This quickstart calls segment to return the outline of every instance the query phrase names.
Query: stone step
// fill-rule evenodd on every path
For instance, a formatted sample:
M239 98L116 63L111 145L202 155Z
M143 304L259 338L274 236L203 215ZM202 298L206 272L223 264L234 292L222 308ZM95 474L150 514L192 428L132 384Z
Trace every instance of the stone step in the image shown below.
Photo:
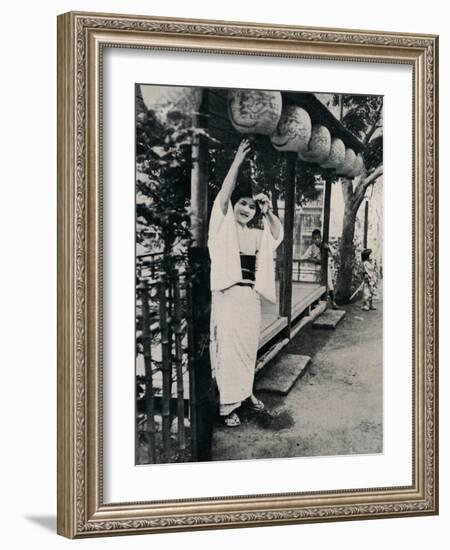
M326 309L320 316L316 318L312 324L313 328L322 329L335 329L337 325L345 316L346 312L343 310L338 309L336 310L330 309Z
M288 354L284 354L276 361L267 368L258 380L256 384L256 391L263 391L287 395L297 380L304 372L311 359L309 356L296 354Z

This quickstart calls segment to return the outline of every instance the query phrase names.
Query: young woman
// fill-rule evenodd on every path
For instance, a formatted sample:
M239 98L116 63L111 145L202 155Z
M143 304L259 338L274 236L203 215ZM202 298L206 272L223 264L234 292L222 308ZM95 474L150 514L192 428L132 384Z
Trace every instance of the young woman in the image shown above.
M264 408L264 404L253 395L253 386L261 318L260 295L272 302L276 303L274 251L283 239L282 223L271 211L268 197L262 193L254 197L249 187L236 184L240 168L250 150L250 144L245 138L240 144L230 168L214 203L209 226L208 246L211 260L211 282L212 300L210 346L211 365L218 386L220 399L219 412L228 427L238 426L241 422L236 411L243 402L258 412ZM252 227L250 222L260 213L263 220L263 230Z

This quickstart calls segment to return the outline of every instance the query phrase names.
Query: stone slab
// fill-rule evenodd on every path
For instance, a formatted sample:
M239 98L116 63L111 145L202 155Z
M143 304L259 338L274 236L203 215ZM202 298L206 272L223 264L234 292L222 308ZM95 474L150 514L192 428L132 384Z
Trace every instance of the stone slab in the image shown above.
M335 329L337 325L345 316L346 312L344 310L336 309L338 310L328 309L318 317L312 324L313 328L328 329Z
M266 369L256 383L256 390L269 392L287 395L297 380L303 373L311 359L310 356L294 354L283 354L280 358Z

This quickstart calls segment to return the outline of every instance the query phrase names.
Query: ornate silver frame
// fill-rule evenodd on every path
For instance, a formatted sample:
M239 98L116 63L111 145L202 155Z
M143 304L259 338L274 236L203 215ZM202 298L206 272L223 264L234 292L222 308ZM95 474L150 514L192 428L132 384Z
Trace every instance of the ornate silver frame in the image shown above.
M438 36L243 23L70 12L58 17L58 452L58 533L71 538L95 536L311 522L438 514L438 371L438 284L437 265L438 241L437 191ZM277 56L293 56L322 59L404 63L413 66L414 167L413 171L414 301L413 351L414 433L413 482L412 486L323 492L157 502L104 504L102 499L101 366L101 305L102 293L101 250L101 138L99 92L101 81L101 52L104 46Z

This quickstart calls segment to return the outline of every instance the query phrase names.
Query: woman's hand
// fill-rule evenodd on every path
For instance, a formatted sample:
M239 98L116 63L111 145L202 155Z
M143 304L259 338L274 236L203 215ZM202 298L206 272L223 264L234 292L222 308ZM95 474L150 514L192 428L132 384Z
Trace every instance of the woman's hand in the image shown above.
M250 143L248 139L243 139L240 143L236 152L234 161L240 166L245 159L251 148Z
M262 193L257 194L254 198L258 204L262 214L266 215L271 207L270 204L270 200L269 198L266 194Z
M282 239L282 231L283 233L282 225L280 221L277 216L273 214L271 203L269 197L263 193L259 193L258 195L254 196L254 198L258 205L264 218L265 223L267 223L271 233L272 237L277 241L281 235Z
M280 239L279 238L282 234L282 225L279 219L273 214L272 209L271 203L269 198L265 193L260 193L254 197L254 198L258 205L264 218L268 225L272 236L276 240Z

